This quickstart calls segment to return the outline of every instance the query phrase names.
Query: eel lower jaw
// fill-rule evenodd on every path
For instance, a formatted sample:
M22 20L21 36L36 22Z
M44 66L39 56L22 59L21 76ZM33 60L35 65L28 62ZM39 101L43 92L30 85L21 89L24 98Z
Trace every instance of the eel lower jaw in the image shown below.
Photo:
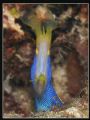
M41 97L42 96L44 92L46 87L46 83L40 80L36 81L38 82L35 82L34 86L35 94L39 97Z

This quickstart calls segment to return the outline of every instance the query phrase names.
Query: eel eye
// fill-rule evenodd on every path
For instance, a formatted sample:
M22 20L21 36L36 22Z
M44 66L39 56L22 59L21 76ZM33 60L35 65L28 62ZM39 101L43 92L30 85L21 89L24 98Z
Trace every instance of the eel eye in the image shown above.
M38 49L36 49L36 54L38 54Z

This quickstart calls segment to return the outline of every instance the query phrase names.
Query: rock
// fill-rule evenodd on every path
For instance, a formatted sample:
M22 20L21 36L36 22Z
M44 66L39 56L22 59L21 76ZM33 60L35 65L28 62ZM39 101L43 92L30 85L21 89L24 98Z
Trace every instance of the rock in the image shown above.
M66 109L66 112L65 110L66 114L68 114L73 117L78 118L82 118L83 117L83 113L82 115L81 111L74 107L73 107Z
M80 62L77 55L78 55L78 54L74 52L75 53L73 53L69 56L66 68L67 76L68 81L67 84L68 93L72 96L74 97L80 94L80 92L83 87L83 82L85 81L84 70L83 66L80 65Z

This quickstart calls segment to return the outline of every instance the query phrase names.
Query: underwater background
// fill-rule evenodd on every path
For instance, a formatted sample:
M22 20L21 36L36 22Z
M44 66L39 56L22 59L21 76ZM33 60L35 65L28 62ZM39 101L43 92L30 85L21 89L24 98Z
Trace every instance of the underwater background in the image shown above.
M89 108L88 101L88 97L89 93L88 88L89 83L88 80L88 54L89 34L89 30L88 26L89 22L88 17L89 17L88 10L89 9L88 4L17 4L4 3L3 6L3 74L3 117L6 118L8 117L11 118L15 117L22 118L26 117L35 118L88 118ZM52 67L52 79L53 85L58 96L62 100L64 104L62 108L53 107L51 111L43 112L35 112L34 96L34 92L30 76L30 69L33 62L36 49L36 37L35 33L30 26L29 26L24 23L28 23L31 16L36 7L40 6L39 5L47 7L52 13L55 19L58 23L58 25L52 32L50 52L50 55ZM42 15L42 11L37 12L38 16ZM21 19L23 19L23 23Z

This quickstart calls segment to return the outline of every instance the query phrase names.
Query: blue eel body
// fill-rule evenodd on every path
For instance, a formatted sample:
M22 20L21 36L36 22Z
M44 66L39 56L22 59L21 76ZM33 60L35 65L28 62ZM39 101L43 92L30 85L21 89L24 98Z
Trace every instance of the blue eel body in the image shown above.
M46 69L47 73L46 71L46 77L47 81L46 86L44 92L41 97L37 97L39 96L35 95L35 110L38 111L47 111L51 110L52 106L59 106L60 107L64 104L62 102L57 95L53 86L52 81L52 75L51 62L49 54L47 58L47 64ZM31 74L30 74L32 82L33 88L34 86L35 78L36 70L37 58L37 54L36 56L35 54L34 59L31 69Z

